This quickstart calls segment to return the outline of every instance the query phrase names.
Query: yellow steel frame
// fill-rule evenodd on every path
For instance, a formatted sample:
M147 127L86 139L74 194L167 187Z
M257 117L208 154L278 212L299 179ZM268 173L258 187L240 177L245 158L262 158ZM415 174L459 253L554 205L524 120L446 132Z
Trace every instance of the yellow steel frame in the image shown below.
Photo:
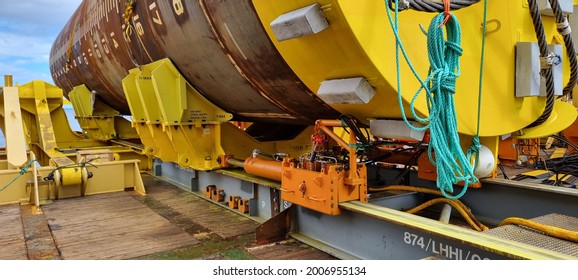
M85 139L83 135L71 131L66 115L62 107L63 97L61 89L41 81L34 81L18 87L7 86L2 89L4 94L0 95L1 126L7 138L7 149L3 156L7 160L0 160L0 187L8 186L0 194L0 204L30 202L32 197L31 185L35 176L40 183L39 199L54 199L79 196L116 191L123 191L127 188L133 188L138 192L144 194L145 190L140 176L139 159L119 160L130 151L125 148L106 146L103 142ZM27 144L30 153L38 156L37 161L40 166L36 174L30 171L24 172L19 169L30 160L23 144ZM100 153L104 149L114 154L113 161L98 159L85 164L87 155ZM54 180L41 180L49 175L54 175ZM128 157L139 158L139 154L134 153ZM10 186L6 185L20 175ZM77 161L71 160L76 157Z
M310 136L313 130L307 129L296 138L289 141L282 141L262 143L255 140L230 122L233 116L213 104L205 98L189 84L185 80L169 59L163 59L130 71L128 76L123 79L123 86L132 116L132 124L140 136L146 154L160 159L166 162L174 162L184 167L199 170L213 170L221 168L217 158L223 155L234 155L238 157L249 157L254 149L272 153L279 151L289 153L301 154L311 151Z
M170 60L165 59L131 70L128 76L123 80L123 86L133 117L133 125L137 130L145 147L147 154L158 157L164 161L176 162L185 167L190 167L200 170L212 170L220 167L217 161L218 156L225 153L220 144L220 124L231 119L232 115L212 104L187 83Z
M75 117L83 131L84 135L89 139L106 141L113 139L138 139L139 137L136 131L131 127L131 123L122 117L119 112L111 108L96 98L85 85L75 86L68 96L75 112Z

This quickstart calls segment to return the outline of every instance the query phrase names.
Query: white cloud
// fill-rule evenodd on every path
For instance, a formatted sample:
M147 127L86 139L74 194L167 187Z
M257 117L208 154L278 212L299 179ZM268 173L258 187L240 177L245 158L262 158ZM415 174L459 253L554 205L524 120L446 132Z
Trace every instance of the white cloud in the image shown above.
M16 82L23 83L36 79L52 82L48 65L50 50L53 42L66 23L83 0L33 0L7 1L3 0L0 4L0 71L0 75L9 74L13 75Z

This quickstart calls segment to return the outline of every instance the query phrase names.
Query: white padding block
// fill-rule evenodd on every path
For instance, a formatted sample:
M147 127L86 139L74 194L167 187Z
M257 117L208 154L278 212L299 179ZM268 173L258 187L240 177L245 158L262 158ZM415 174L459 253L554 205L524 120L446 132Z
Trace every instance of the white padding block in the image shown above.
M404 121L398 120L370 120L370 131L372 135L378 137L383 138L400 140L417 141L422 141L424 137L425 131L417 131L410 128ZM417 127L422 126L416 122L410 122Z
M550 16L554 16L554 14L550 4L550 0L539 0L538 3L538 7L542 15ZM573 0L558 0L561 9L563 14L565 15L572 14L573 12Z
M320 98L329 104L368 104L375 94L375 89L369 84L365 78L361 77L357 77L355 78L328 80L323 82L322 83L317 93Z
M538 44L533 42L518 42L516 46L516 97L546 96L546 82L540 73L541 69L540 60L540 52ZM562 95L563 87L563 71L561 59L555 59L552 69L555 95L558 96ZM548 45L548 50L554 53L557 57L561 58L563 55L563 49L561 45Z
M275 19L270 25L270 26L278 41L283 41L318 33L326 29L329 25L323 13L319 4L315 2L315 4L290 12L282 15Z

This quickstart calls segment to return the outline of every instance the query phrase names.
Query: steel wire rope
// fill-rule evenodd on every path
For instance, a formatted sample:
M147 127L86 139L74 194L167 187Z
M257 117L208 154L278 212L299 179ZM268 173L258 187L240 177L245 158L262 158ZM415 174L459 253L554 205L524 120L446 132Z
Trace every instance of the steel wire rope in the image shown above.
M402 11L408 9L425 12L444 12L445 8L443 2L437 2L429 0L402 0L399 4L399 11ZM452 0L450 6L451 10L457 10L468 7L481 1L482 0ZM389 7L393 12L395 9L394 2L397 2L394 0L389 0Z
M563 37L564 44L566 48L567 58L568 56L570 67L570 77L568 82L564 88L563 91L564 96L568 99L570 99L572 95L573 90L578 81L578 61L576 57L576 52L573 40L571 34L571 28L567 18L564 15L558 0L549 0L552 10L556 18L557 28L558 33Z
M540 125L546 122L550 116L553 110L555 98L555 92L552 69L554 54L548 50L548 46L543 24L537 2L536 0L528 0L529 8L538 42L540 52L541 68L541 75L546 79L546 104L543 112L540 117L526 128L531 128Z

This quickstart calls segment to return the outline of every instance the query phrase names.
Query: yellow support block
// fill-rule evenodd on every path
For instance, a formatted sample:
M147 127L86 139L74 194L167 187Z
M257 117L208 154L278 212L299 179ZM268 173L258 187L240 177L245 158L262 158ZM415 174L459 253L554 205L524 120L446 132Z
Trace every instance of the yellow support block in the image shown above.
M75 86L68 96L72 104L78 121L86 137L90 139L105 141L118 138L128 138L136 136L136 131L129 130L130 122L121 117L119 112L115 110L98 100L90 90L85 85Z
M567 128L573 124L576 119L578 115L576 107L570 103L565 102L560 100L555 100L554 109L552 113L545 123L535 127L522 129L518 131L512 135L513 138L522 139L531 139L544 137L552 135L557 133Z
M131 70L128 76L123 80L123 85L133 116L133 125L137 130L145 147L146 152L159 158L164 161L176 162L182 166L202 170L211 170L220 168L217 158L225 152L221 146L221 123L226 122L232 119L232 114L228 113L214 105L187 83L170 60L165 59Z
M93 115L93 106L94 98L91 94L87 87L83 85L77 86L72 89L68 96L75 112L76 117L85 117Z
M141 141L145 147L144 151L147 155L157 157L164 161L171 162L177 162L178 156L172 145L170 140L161 127L160 116L158 112L158 104L152 86L150 79L146 81L138 81L139 77L143 77L141 72L138 68L130 71L128 76L124 78L122 82L124 91L132 114L132 121L133 125L141 139Z
M230 121L233 115L221 109L206 99L184 79L169 59L163 59L158 65L152 64L151 76L157 100L159 101L160 111L164 121L164 125L169 126L177 123L198 125L214 123L220 123ZM149 67L144 65L143 69ZM166 92L174 94L165 94Z

